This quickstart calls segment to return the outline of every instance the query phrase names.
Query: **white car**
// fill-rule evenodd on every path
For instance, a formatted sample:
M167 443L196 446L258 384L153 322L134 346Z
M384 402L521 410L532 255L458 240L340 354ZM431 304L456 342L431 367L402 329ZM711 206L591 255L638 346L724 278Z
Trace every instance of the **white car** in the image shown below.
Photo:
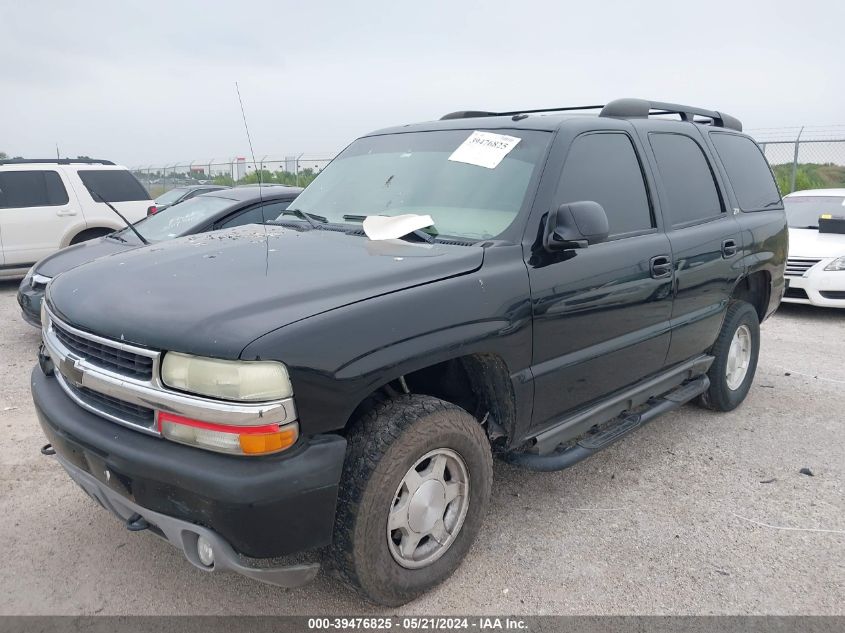
M66 246L107 234L126 225L122 221L98 196L112 203L131 223L144 218L154 203L138 180L125 168L106 161L83 159L16 159L0 161L0 279L22 277L34 263Z
M783 198L789 227L789 250L785 278L788 287L782 301L826 307L836 307L845 308L845 189L821 189L793 192ZM828 225L834 225L832 230L841 232L829 232ZM818 229L821 220L823 230Z

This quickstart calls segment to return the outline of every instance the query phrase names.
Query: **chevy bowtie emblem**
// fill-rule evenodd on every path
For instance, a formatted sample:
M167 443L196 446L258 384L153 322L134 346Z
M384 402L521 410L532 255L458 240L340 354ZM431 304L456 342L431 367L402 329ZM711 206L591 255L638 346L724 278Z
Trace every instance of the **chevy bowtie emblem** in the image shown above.
M59 365L59 370L63 377L74 386L78 388L82 387L83 379L83 372L78 367L75 360L69 357L62 360Z

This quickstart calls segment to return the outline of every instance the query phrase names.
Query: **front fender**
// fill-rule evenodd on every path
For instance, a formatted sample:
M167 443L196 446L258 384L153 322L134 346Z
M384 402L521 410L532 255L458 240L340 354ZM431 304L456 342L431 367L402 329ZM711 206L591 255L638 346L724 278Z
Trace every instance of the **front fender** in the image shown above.
M301 426L306 435L343 429L358 405L377 389L402 375L451 359L471 354L497 354L508 367L517 400L517 412L524 408L530 412L531 384L524 379L531 362L531 319L528 280L519 246L487 249L483 266L477 271L377 297L323 313L280 328L252 342L240 353L243 359L275 359L285 363L290 373Z

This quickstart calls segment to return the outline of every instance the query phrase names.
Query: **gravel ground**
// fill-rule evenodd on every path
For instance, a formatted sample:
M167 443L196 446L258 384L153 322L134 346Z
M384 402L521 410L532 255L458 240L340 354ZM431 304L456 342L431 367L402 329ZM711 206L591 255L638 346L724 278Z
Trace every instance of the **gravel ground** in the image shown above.
M845 614L845 443L842 426L845 404L845 312L786 305L763 326L763 344L756 381L745 404L730 414L715 414L690 406L661 418L602 453L563 472L537 475L497 463L491 508L480 537L464 563L447 583L397 612L424 614ZM205 574L189 565L175 549L148 533L132 534L76 488L54 460L40 456L38 449L44 442L31 403L28 380L39 340L37 331L20 319L15 297L16 283L0 281L0 366L5 374L0 389L0 537L4 551L0 574L0 614L326 614L379 613L338 583L322 575L304 588L286 591L230 575ZM798 474L806 466L815 476Z

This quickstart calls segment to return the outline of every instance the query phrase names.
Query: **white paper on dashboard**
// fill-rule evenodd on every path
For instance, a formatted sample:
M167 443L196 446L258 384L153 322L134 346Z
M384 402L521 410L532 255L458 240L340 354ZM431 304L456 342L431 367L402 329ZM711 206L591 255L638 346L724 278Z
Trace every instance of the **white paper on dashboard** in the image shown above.
M396 216L367 216L362 223L364 231L368 238L372 240L380 240L397 239L417 230L433 225L433 220L430 215L405 214Z
M520 142L520 138L496 133L475 131L450 155L448 160L470 164L492 169L496 168L508 153Z

